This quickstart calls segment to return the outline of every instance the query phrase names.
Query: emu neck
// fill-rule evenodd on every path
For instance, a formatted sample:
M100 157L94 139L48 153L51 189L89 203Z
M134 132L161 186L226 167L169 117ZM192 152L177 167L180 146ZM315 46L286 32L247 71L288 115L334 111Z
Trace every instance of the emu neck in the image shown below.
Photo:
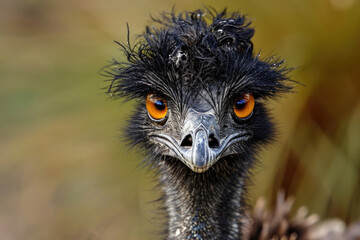
M178 161L173 159L170 161L164 161L160 169L162 174L161 179L165 195L165 202L169 220L167 239L207 240L224 239L230 240L234 239L238 240L240 236L240 229L239 222L242 210L242 200L243 196L242 192L244 179L244 171L232 161L232 164L217 164L207 171L203 173L194 173L184 165Z

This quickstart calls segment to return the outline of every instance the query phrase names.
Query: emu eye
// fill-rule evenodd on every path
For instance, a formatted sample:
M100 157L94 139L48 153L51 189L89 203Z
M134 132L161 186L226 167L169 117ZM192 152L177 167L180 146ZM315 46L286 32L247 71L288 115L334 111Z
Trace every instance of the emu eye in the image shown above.
M151 117L155 119L155 120L159 120L164 118L166 116L168 108L167 107L167 102L163 99L159 97L158 97L154 94L148 94L147 97L146 102L146 106L147 110Z
M253 95L249 93L245 93L235 99L233 107L235 115L239 118L243 119L248 117L252 114L254 107L255 103Z

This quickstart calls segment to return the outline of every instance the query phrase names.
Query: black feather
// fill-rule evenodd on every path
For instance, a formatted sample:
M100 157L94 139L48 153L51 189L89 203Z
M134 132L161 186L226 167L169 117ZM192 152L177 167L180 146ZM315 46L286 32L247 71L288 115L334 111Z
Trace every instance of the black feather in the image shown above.
M244 16L238 13L227 14L225 10L219 13L212 12L208 19L203 11L198 10L193 12L184 12L175 17L175 13L163 14L161 18L156 20L160 28L147 27L145 33L138 39L136 44L132 48L129 42L125 44L117 42L121 47L129 62L122 62L114 61L108 72L113 78L108 92L115 96L126 97L130 99L142 97L150 92L157 92L177 101L187 102L196 89L206 87L206 84L218 84L226 87L223 94L228 99L230 94L235 94L241 91L250 91L257 97L272 97L281 92L288 92L292 87L287 84L289 80L287 74L290 69L283 67L283 61L278 59L261 61L258 57L253 55L253 45L251 41L254 31ZM207 24L210 19L211 23Z
M126 63L114 60L104 74L112 78L107 92L116 98L137 99L136 111L128 126L126 136L133 146L139 146L145 150L145 163L158 169L169 221L167 229L167 239L238 239L241 235L239 219L246 207L246 190L251 170L256 161L256 155L261 147L272 140L275 132L273 124L261 99L276 97L278 94L288 92L292 89L287 73L291 70L283 66L283 60L277 59L273 60L269 59L263 60L253 53L253 44L251 40L254 34L254 30L247 19L238 12L229 14L226 10L219 12L207 9L207 12L200 10L178 14L165 12L159 19L153 19L157 27L148 27L133 46L128 43L118 43L127 59ZM251 133L251 139L232 146L233 154L222 158L206 172L200 174L194 172L179 160L166 154L167 149L150 139L153 134L159 131L165 131L176 139L181 139L181 131L184 118L189 108L197 104L196 99L200 96L213 109L222 130L220 138L242 128ZM155 124L148 116L145 104L145 97L152 92L168 101L170 116L164 125ZM256 100L254 111L249 119L236 121L231 117L232 105L235 97L243 93L252 93Z

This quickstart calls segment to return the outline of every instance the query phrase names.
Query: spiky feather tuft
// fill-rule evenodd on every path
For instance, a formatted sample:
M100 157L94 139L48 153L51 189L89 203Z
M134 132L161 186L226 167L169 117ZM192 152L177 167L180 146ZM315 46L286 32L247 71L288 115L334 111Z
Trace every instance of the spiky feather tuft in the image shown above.
M176 16L174 12L170 13L164 13L161 18L153 20L160 27L148 26L143 34L138 39L135 45L119 43L127 58L127 62L121 62L114 60L112 64L107 70L112 79L108 91L113 96L125 97L128 99L141 98L150 92L156 92L177 101L186 102L196 90L209 83L223 85L225 89L224 94L228 98L242 90L246 90L253 93L257 98L273 96L280 92L286 92L290 90L287 74L289 70L283 66L283 60L260 60L258 56L254 56L252 38L254 31L250 26L250 22L238 12L229 14L224 10L220 12L198 10L193 12L184 12Z

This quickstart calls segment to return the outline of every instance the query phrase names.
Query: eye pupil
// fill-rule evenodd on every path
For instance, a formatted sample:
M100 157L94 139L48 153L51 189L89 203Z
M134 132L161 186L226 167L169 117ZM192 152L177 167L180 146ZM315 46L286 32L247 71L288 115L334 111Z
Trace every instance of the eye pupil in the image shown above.
M158 100L155 102L154 101L155 107L159 110L164 110L166 107L166 105L164 101Z
M235 107L236 109L240 109L244 108L246 104L246 100L242 99L240 99L235 102Z

